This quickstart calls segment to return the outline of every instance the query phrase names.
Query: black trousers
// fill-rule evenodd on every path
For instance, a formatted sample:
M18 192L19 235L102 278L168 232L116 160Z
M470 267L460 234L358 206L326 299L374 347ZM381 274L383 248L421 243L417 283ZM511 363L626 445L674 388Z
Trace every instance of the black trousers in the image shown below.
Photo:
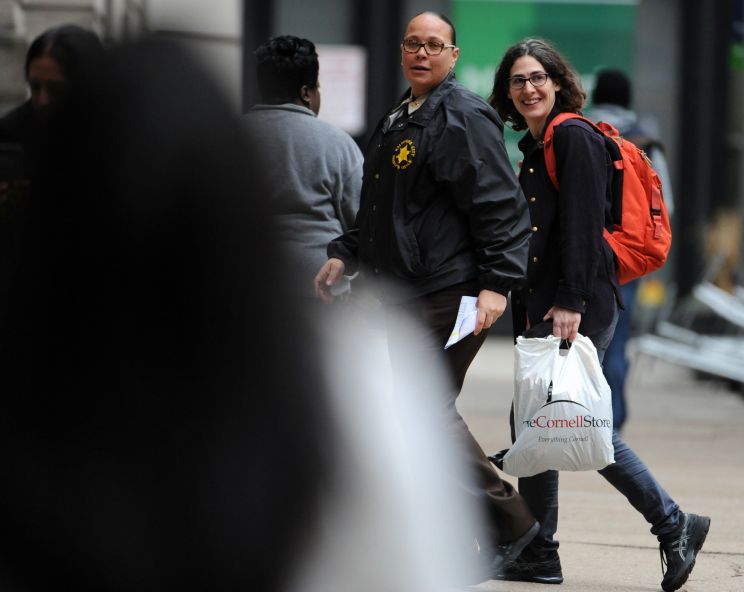
M479 538L480 546L512 541L522 535L536 521L526 503L510 484L502 480L460 415L455 404L463 385L468 368L487 336L487 331L483 331L477 336L471 334L445 351L444 346L452 330L462 296L477 296L477 288L474 282L467 282L396 305L387 305L389 346L394 379L399 373L408 371L409 366L406 361L416 354L428 364L443 364L449 383L444 390L440 388L436 396L444 399L432 400L433 410L443 414L449 438L458 448L458 452L466 466L466 481L459 483L461 488L483 508L487 519ZM412 339L403 318L416 320L423 330L423 340Z

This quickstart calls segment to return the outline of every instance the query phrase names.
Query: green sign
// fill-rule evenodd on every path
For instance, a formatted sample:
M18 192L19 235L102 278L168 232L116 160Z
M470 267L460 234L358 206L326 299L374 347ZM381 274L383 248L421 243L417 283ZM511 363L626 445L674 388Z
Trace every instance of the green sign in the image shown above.
M634 44L634 23L637 1L606 0L564 2L559 0L512 1L490 0L453 0L453 20L457 29L457 41L460 51L456 72L459 80L466 86L484 97L488 97L492 89L495 70L507 48L525 38L536 37L548 40L569 60L581 76L585 89L589 94L593 87L595 71L603 67L621 68L632 75ZM513 160L519 158L516 141L521 134L507 131L507 147Z

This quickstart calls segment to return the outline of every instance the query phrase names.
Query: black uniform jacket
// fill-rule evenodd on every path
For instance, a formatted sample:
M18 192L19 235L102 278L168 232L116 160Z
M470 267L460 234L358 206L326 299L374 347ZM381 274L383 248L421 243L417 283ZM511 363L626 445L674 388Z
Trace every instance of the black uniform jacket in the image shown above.
M554 143L559 191L555 189L547 173L542 140L537 140L528 132L518 144L524 156L519 177L529 208L532 227L529 250L527 282L524 288L512 294L514 336L522 334L526 328L539 324L552 305L576 311L582 314L579 332L591 336L610 325L615 311L616 301L621 303L615 271L615 259L611 248L602 235L604 226L611 228L611 199L610 184L613 172L613 166L602 136L584 122L571 119L554 128ZM545 125L558 113L554 111Z
M524 282L529 235L529 222L526 204L515 174L509 162L503 140L503 124L495 111L478 96L465 88L450 74L430 95L417 111L396 121L389 130L383 131L387 116L378 124L365 155L364 176L360 207L354 228L330 243L327 255L343 260L348 274L361 267L368 276L395 280L401 291L381 293L383 300L393 302L421 296L470 280L476 280L479 287L505 294Z

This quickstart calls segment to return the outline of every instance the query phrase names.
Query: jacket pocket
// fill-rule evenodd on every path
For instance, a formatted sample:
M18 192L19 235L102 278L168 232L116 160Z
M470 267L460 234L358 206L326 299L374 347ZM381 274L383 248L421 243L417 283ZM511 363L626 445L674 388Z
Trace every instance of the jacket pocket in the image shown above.
M416 236L413 227L406 226L399 230L398 242L399 246L398 253L403 270L407 276L419 277L426 274L427 270L422 259L422 253Z

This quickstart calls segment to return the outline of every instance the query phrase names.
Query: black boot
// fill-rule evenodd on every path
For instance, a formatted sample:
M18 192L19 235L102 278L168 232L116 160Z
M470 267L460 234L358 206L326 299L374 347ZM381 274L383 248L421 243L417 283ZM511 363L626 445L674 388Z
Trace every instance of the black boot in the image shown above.
M560 558L557 551L552 550L540 555L534 552L529 547L524 550L522 554L513 561L503 565L503 569L498 573L494 579L513 581L521 581L548 584L561 584L563 580Z

